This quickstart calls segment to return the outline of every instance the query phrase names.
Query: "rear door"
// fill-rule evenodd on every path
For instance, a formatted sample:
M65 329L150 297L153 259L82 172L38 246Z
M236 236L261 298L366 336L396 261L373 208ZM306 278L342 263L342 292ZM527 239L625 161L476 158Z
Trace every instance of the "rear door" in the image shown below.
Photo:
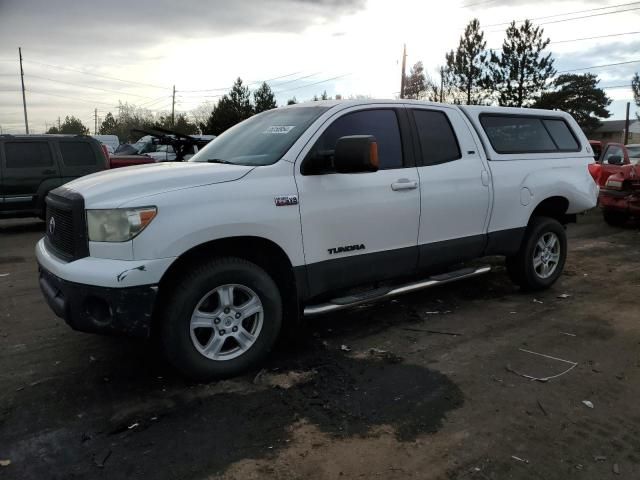
M488 216L490 202L489 173L468 125L458 109L435 106L421 106L407 105L414 123L418 154L418 172L420 179L421 212L418 242L419 246L419 268L425 270L434 269L469 258L481 256L485 248Z
M61 167L61 175L63 183L65 183L79 177L104 169L103 165L105 161L103 152L98 150L98 144L86 138L81 137L59 138L56 145L62 162Z
M5 141L2 158L4 211L36 211L38 206L38 196L44 186L50 182L56 185L60 183L60 173L55 158L55 154L49 141L45 139L31 139L27 140L18 139Z

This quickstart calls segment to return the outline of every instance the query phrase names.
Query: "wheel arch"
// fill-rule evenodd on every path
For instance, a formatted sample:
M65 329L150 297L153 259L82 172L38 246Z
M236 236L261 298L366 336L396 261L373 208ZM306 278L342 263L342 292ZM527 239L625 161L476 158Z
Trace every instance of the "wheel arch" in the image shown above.
M265 270L275 281L281 293L283 304L283 326L289 326L297 322L299 315L299 299L305 284L297 275L291 261L283 249L273 241L261 237L249 236L237 236L213 240L193 247L177 257L164 274L158 285L160 301L156 304L155 313L164 307L162 303L168 296L161 293L170 291L184 273L193 265L198 265L212 258L229 257L241 258L254 263ZM155 326L158 315L154 315L154 325L152 330L156 330Z
M559 195L554 196L550 196L538 203L532 211L529 220L529 224L534 218L542 216L553 218L557 220L562 224L573 223L576 221L576 214L567 214L570 203L566 197Z

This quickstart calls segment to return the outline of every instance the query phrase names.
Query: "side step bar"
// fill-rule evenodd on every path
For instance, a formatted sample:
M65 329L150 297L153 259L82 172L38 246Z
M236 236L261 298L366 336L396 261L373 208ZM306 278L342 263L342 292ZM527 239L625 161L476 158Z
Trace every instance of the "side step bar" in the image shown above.
M304 312L304 316L313 316L320 315L352 307L360 304L372 302L415 291L455 281L469 278L488 273L492 268L488 266L476 268L467 268L439 275L432 276L424 280L418 281L395 287L385 287L365 292L365 293L332 299L329 302L305 307Z

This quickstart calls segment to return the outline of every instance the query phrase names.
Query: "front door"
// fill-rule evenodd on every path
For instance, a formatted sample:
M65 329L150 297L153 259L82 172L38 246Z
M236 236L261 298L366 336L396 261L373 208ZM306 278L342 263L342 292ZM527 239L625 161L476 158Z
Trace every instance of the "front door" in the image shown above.
M359 107L353 107L339 112L322 126L300 155L296 169L296 180L299 193L303 241L310 296L414 273L417 261L417 242L420 204L417 169L411 165L413 157L407 135L403 135L407 122L406 111L385 106L368 105L366 109ZM331 166L333 151L338 138L351 135L373 135L378 143L379 170L375 172L344 174L335 173ZM326 169L307 174L305 165L315 164L326 161Z
M408 108L414 121L419 152L418 169L420 180L421 202L420 228L418 241L420 253L419 266L421 270L438 270L452 263L481 256L486 246L486 234L490 200L489 173L480 154L480 146L476 145L469 127L458 110L445 107L423 107L411 105Z
M623 166L624 165L629 163L629 159L625 155L625 149L622 145L616 144L608 144L605 149L601 159L601 165L602 167L600 175L598 179L598 184L602 187L604 187L608 177L621 171Z

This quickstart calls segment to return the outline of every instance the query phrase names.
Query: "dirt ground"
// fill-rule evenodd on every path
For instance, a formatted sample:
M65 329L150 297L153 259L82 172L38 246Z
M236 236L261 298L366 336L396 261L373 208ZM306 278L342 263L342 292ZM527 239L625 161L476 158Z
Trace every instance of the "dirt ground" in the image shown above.
M74 332L50 312L38 289L33 247L42 234L43 223L29 220L0 221L0 466L0 479L108 479L131 478L168 479L263 479L405 478L436 479L640 479L640 234L637 225L618 230L605 225L596 211L569 227L570 253L566 271L554 288L536 295L521 293L509 283L500 260L492 260L495 269L486 276L417 293L384 303L314 320L298 341L274 353L263 369L232 380L206 385L187 383L163 363L151 343ZM562 374L543 383L520 376L549 377Z

